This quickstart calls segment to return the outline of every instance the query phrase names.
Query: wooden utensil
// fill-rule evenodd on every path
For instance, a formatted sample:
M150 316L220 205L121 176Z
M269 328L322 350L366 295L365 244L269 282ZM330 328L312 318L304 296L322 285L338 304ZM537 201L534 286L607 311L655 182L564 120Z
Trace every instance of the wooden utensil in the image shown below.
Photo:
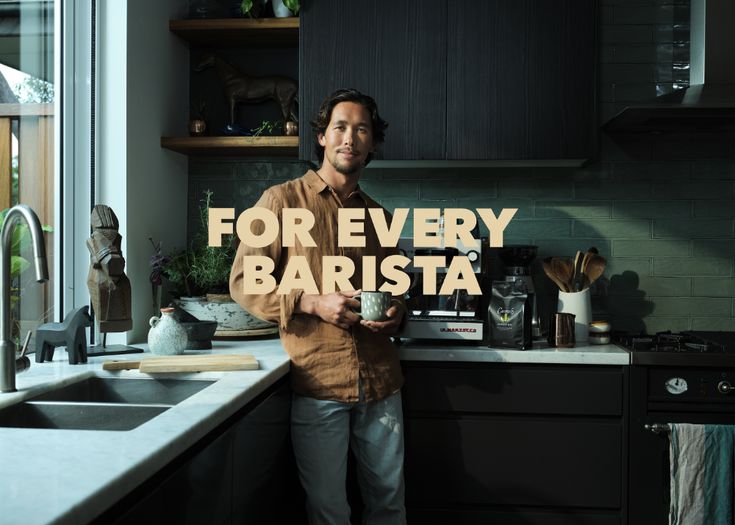
M561 291L565 292L569 291L566 283L560 279L558 275L554 271L552 265L553 258L547 258L542 261L543 270L546 274L557 286Z
M593 254L589 251L584 253L582 260L581 267L581 271L583 274L585 270L588 262L590 258Z
M585 270L585 274L589 282L589 286L594 282L604 273L606 266L606 259L599 255L592 255L589 259Z
M581 251L577 251L575 255L574 262L573 270L572 289L573 292L578 292L582 290L583 282L582 271L582 267L583 255Z
M103 362L103 370L119 370L138 369L143 373L197 372L202 371L223 371L256 370L260 367L256 358L250 354L243 355L192 355L153 357L145 360L137 361L127 361L119 360Z
M587 275L586 271L589 261L594 255L592 252L588 251L584 254L581 265L581 270L579 278L581 282L581 286L580 290L583 290L589 287L590 283L589 279Z
M569 292L572 290L573 265L571 260L563 258L554 257L551 261L552 272L565 284L565 289L562 291Z

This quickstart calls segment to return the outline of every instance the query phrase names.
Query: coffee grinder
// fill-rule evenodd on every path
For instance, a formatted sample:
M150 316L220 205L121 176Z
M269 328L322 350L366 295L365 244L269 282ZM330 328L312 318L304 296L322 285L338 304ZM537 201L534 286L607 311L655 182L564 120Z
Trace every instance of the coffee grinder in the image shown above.
M530 270L530 265L536 258L538 247L533 245L506 245L499 249L498 254L505 268L505 280L509 282L522 281L526 288L529 298L529 303L532 308L532 339L535 341L543 338L541 332L536 290Z

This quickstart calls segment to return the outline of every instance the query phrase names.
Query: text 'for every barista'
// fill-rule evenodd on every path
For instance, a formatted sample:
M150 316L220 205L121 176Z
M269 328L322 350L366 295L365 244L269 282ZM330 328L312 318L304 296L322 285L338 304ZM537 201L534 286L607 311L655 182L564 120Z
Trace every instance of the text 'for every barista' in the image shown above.
M379 289L397 295L405 293L410 285L410 277L402 270L410 263L423 271L423 294L428 295L448 295L459 289L474 295L481 295L480 287L468 256L456 256L452 258L441 287L437 292L436 279L437 269L446 267L446 258L442 256L417 256L412 259L401 255L390 255L380 262L380 272L386 280ZM298 241L302 247L317 247L316 243L310 233L316 219L310 210L301 208L283 208L280 226L279 219L271 210L254 206L241 213L234 227L241 242L250 247L259 248L280 241L282 247L294 247ZM275 262L267 256L246 254L243 258L243 294L289 294L295 289L316 295L319 291L305 256L290 257L279 284L274 277ZM456 247L458 240L465 247L479 247L479 241L470 233L477 226L477 218L472 210L461 208L448 208L444 210L444 236L439 235L439 219L442 212L437 208L415 208L413 212L413 235L415 248L450 247ZM322 257L322 293L353 289L348 279L355 273L355 264L349 257L336 255ZM365 247L364 227L365 208L343 208L338 210L338 246L343 247ZM380 244L384 247L395 247L410 212L409 208L397 208L389 226L381 209L368 208ZM503 232L516 212L517 208L504 208L497 217L491 208L477 208L477 213L489 230L491 247L503 247ZM209 208L209 246L220 247L222 236L233 234L233 222L235 215L235 208ZM362 290L375 290L377 262L375 256L363 256ZM256 234L252 227L254 222L262 223Z

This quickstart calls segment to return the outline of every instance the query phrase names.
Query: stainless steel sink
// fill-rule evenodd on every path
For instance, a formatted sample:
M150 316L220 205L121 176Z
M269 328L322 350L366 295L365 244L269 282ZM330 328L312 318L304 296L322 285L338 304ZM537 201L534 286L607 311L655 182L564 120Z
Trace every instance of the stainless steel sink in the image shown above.
M171 406L159 405L140 405L77 403L61 403L23 402L0 410L0 427L32 428L37 429L66 429L106 431L124 431L131 430L169 409Z
M214 383L208 380L107 378L97 377L92 377L59 388L32 398L32 401L52 401L106 403L157 404L175 405Z
M132 430L214 383L214 380L90 377L80 381L62 386L21 403L0 409L0 427L118 431Z

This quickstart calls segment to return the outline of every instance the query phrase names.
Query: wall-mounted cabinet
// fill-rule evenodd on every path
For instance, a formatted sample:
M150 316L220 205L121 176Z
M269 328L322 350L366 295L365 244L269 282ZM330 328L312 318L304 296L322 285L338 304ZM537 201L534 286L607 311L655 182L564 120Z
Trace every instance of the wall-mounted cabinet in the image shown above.
M514 1L492 0L484 2L453 0L447 19L447 159L586 159L594 156L597 141L595 52L596 16L595 0L571 0L564 2L533 0Z
M430 160L587 159L595 156L597 144L596 94L596 0L569 0L565 2L547 2L540 0L474 2L469 0L381 0L342 2L338 0L302 1L300 43L300 119L303 123L314 116L323 98L338 88L354 87L375 97L383 117L390 123L381 157L386 160ZM312 133L302 127L300 157L311 159Z
M196 72L197 66L204 55L213 53L244 73L255 76L272 75L276 74L296 78L298 73L298 59L299 19L295 18L173 20L169 21L169 29L189 43L191 51L191 69L190 88L192 107L198 107L200 100L206 104L207 136L195 137L161 137L161 147L189 155L298 158L298 136L224 136L224 128L229 122L229 114L221 83L214 68ZM258 127L265 120L278 120L282 118L278 104L274 101L251 105L239 104L237 113L236 123L247 129Z
M445 151L446 89L445 55L446 51L446 0L360 1L319 0L302 3L300 46L300 122L304 123L314 118L323 99L337 89L354 87L375 98L383 118L388 121L387 140L378 158L393 159L442 159ZM311 130L302 126L300 153L301 159L310 159L314 140Z

